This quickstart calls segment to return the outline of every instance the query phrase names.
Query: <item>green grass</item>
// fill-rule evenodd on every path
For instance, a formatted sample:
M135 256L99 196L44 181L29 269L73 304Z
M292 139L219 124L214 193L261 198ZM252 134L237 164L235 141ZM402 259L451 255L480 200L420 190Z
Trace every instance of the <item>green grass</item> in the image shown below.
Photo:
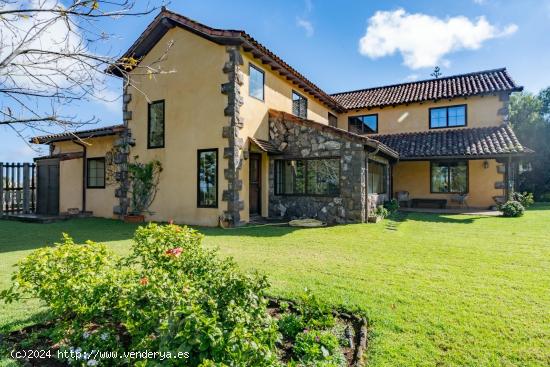
M387 220L376 225L351 225L314 229L297 229L277 227L261 227L224 230L202 228L207 246L218 246L223 255L233 256L244 269L257 269L267 274L272 281L272 294L293 299L306 287L310 288L324 300L336 306L367 311L370 324L368 360L370 366L544 366L550 364L550 205L537 205L522 218L511 218L424 214L413 213L397 223ZM105 242L121 253L127 251L134 226L114 221L95 219L83 219L46 225L0 221L0 288L7 288L13 264L34 248L51 243L64 231L81 241L87 239ZM1 308L0 329L6 331L36 321L42 310L35 301Z

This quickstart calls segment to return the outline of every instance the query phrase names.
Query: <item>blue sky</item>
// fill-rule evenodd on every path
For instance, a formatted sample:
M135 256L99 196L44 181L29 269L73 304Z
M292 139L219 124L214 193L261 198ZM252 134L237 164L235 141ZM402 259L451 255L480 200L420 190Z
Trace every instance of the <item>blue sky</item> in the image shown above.
M513 78L529 91L536 92L550 84L550 0L382 1L350 1L290 0L266 2L261 1L175 0L167 6L172 10L214 27L245 30L329 93L428 78L435 64L440 65L444 76L448 75L507 66ZM117 42L102 46L114 53L126 51L156 14L140 18L124 18L116 21L106 20L99 27L118 36ZM77 114L83 118L94 116L101 118L100 126L121 123L120 101L107 104L103 102L90 102L72 106L68 112ZM16 161L29 160L37 155L6 127L0 127L0 161ZM114 91L119 92L120 83L114 79L111 84Z

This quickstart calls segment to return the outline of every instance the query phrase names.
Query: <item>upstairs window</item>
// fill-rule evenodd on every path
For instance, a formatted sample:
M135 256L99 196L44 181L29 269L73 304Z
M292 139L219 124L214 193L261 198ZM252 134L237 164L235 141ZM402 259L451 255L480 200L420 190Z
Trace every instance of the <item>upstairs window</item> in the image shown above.
M304 96L294 91L292 93L292 113L297 116L306 119L307 117L307 100Z
M468 192L468 161L453 161L449 162L431 162L431 193L457 193L462 194Z
M450 106L446 107L432 108L429 110L430 118L430 128L433 129L439 128L458 127L467 125L466 109L466 105L458 105L456 106Z
M148 109L148 149L159 148L163 148L165 144L165 101L161 100L150 103Z
M328 115L328 120L329 126L336 127L337 127L337 116L336 116L329 112Z
M372 114L370 115L352 116L348 118L348 131L353 133L360 134L373 134L378 132L378 114Z
M87 188L105 188L105 158L91 158L87 159Z
M218 204L217 195L218 156L217 158L218 150L216 149L207 149L203 150L198 150L198 159L197 206L200 208L217 208Z
M259 100L264 101L264 88L265 76L263 71L257 67L252 64L249 64L249 94L250 96Z
M339 181L340 179L340 162L339 158L331 158L327 159L275 160L275 195L323 196L337 196L340 191Z

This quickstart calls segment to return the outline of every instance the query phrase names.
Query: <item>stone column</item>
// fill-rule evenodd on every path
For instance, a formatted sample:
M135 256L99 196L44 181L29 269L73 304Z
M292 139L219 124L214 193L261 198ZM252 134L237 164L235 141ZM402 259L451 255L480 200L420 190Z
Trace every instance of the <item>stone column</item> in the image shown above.
M227 124L223 127L222 134L223 138L227 139L227 145L224 149L223 154L224 158L228 161L227 167L224 171L224 177L228 183L228 188L222 192L222 201L227 202L227 210L224 212L222 220L227 221L231 226L236 226L242 224L240 217L240 210L244 210L244 203L240 198L240 192L242 189L243 183L240 177L243 155L242 151L244 142L239 133L243 125L243 120L240 116L240 108L243 104L243 100L240 92L240 88L243 83L242 73L240 67L243 63L243 61L239 46L227 46L226 50L229 57L223 68L223 72L227 75L228 81L221 85L221 92L227 96L227 105L224 110L224 114L227 118Z

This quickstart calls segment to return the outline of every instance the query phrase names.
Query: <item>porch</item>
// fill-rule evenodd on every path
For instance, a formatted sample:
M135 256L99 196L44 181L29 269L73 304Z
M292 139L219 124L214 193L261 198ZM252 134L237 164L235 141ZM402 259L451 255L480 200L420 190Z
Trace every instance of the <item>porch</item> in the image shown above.
M444 209L432 208L400 208L399 211L413 213L426 213L448 215L464 215L485 216L489 216L494 217L502 215L499 211L493 210L458 208L448 208Z

